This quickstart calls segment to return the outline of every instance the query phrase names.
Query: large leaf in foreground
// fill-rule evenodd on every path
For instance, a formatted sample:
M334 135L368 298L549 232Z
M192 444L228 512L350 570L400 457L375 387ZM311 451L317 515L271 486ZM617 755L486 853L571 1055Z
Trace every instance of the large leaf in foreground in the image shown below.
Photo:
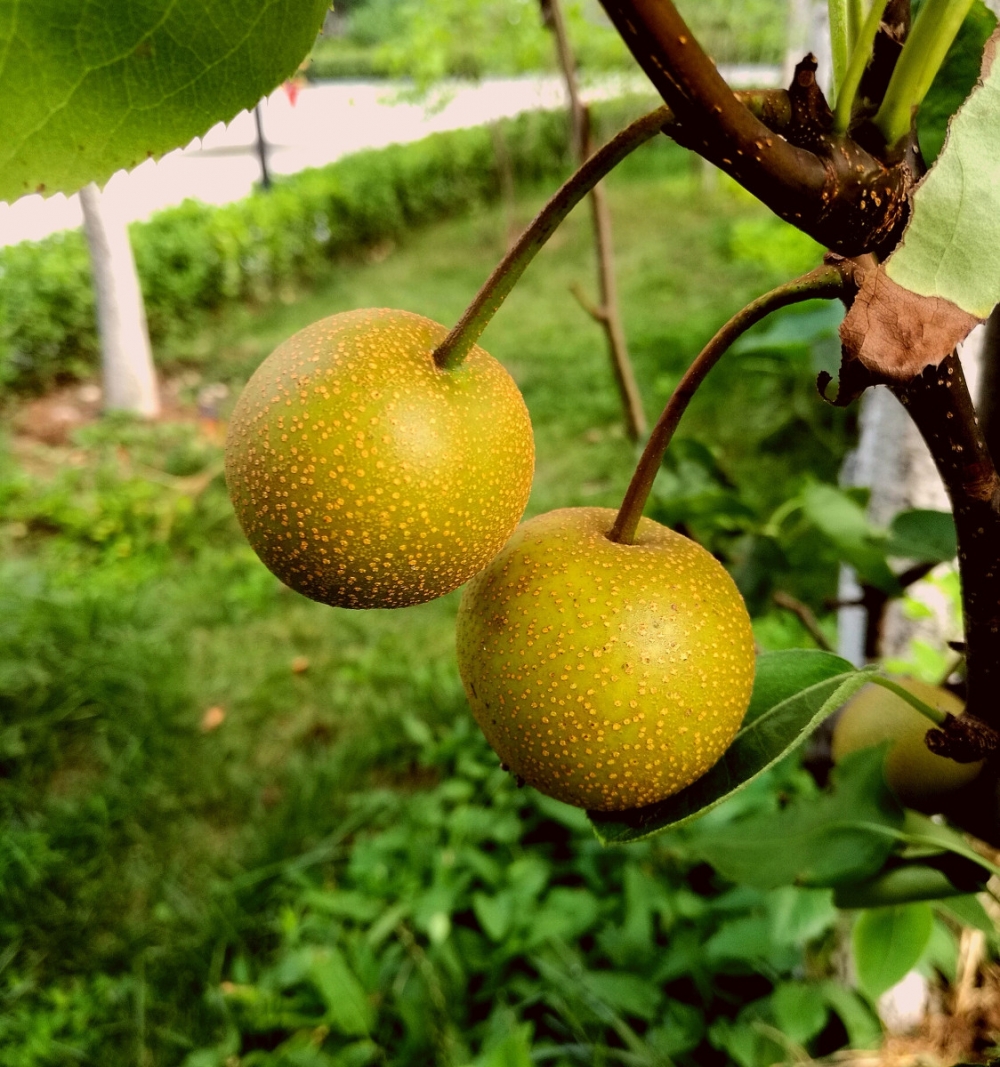
M0 0L0 112L4 115L0 152L0 200L12 200L27 192L72 192L91 180L102 181L115 172L182 145L245 108L249 108L295 70L312 45L330 2L323 0L113 0L87 4L74 0Z
M887 744L850 754L833 770L831 790L817 797L801 797L777 812L765 812L696 834L690 844L697 853L731 881L767 889L789 884L825 888L872 877L880 870L897 843L891 833L903 825L903 811L884 779L883 768Z
M799 744L828 715L868 682L870 671L855 671L847 661L829 653L806 650L794 650L762 654L758 659L753 696L742 727L724 756L708 773L677 794L655 804L623 812L588 812L598 837L607 844L634 841L688 821L713 808L742 789Z
M1000 31L993 34L987 47L981 82L951 121L948 138L938 160L914 193L911 219L900 247L885 261L889 278L908 290L924 296L945 298L973 316L985 319L1000 300L1000 126L1000 62L994 61L1000 40Z

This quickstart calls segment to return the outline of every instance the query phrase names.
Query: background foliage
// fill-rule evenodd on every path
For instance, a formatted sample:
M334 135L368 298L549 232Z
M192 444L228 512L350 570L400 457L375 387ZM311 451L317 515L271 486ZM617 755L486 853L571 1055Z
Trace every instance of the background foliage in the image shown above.
M876 1043L875 997L914 965L945 983L955 980L958 930L993 925L974 895L851 913L848 875L873 874L891 849L871 846L871 826L920 838L883 784L877 751L842 765L824 793L793 756L696 824L637 846L600 848L580 814L512 784L469 721L450 649L455 596L397 615L332 612L283 590L253 557L236 531L221 479L222 418L230 398L276 340L323 314L354 306L403 305L451 322L499 253L517 216L524 221L566 161L563 117L543 116L361 157L281 183L272 195L214 211L190 203L136 230L135 239L173 417L154 427L109 419L43 445L32 421L52 398L19 408L0 468L0 873L0 1066L46 1067L71 1060L104 1064L265 1065L610 1063L768 1065ZM897 595L891 556L947 560L954 546L937 518L873 530L859 497L833 485L852 430L849 414L817 405L812 382L835 358L836 314L805 305L748 335L700 395L657 488L656 515L703 541L731 568L747 598L762 648L806 646L830 634L838 564L849 561L872 587ZM694 350L745 297L816 262L818 249L722 180L711 189L683 153L661 140L627 162L609 183L621 235L622 291L637 370L652 407L662 403ZM522 384L537 429L539 466L531 507L617 503L631 462L595 329L567 294L590 248L580 219L565 226L485 338ZM79 242L66 237L5 252L0 282L3 375L9 391L50 386L87 373L94 356L92 311ZM541 61L539 28L500 35L532 5L479 4L466 32L511 42L488 57L439 42L434 17L467 18L468 5L351 4L352 32L385 69L417 78L516 70ZM713 44L714 1L693 12L718 59L768 57L778 38L775 4L744 5L764 34ZM520 198L497 211L496 137L508 138ZM581 30L592 69L618 62L598 25ZM820 618L810 633L795 612L776 610L775 592L791 593ZM775 826L799 842L798 849L774 850ZM850 928L855 981L843 956ZM943 547L925 556L929 528Z
M234 392L273 345L304 323L346 307L404 305L445 321L455 317L504 247L510 211L525 222L545 192L522 178L518 200L411 230L337 260L318 259L311 284L288 283L283 299L228 303L157 346L175 420L151 427L111 420L85 427L64 445L41 445L31 434L31 405L19 410L0 472L0 534L5 554L0 611L0 922L4 937L0 1054L2 1067L61 1067L69 1054L106 1064L304 1063L397 1062L524 1063L528 1048L550 1062L577 1062L582 1055L641 1061L772 1063L796 1042L815 1051L873 1040L871 1007L836 982L830 939L840 923L826 890L739 891L711 873L692 842L669 838L633 848L601 850L575 813L512 787L471 727L452 658L454 597L400 613L333 612L282 589L251 555L235 528L221 478L220 385ZM622 295L637 370L652 408L665 399L693 350L741 300L817 254L725 182L709 190L684 153L664 139L641 150L608 183L618 229ZM849 415L812 402L814 368L828 357L834 321L809 316L761 331L705 386L660 493L659 508L683 508L706 542L734 561L772 512L809 485L806 469L832 481L850 435ZM573 215L483 339L519 379L535 422L539 464L531 512L574 503L615 504L631 466L599 334L568 292L591 252L586 214ZM821 613L836 584L838 546L799 513L779 538L789 560L767 574ZM778 612L762 586L754 606L758 638L769 647L811 644L794 615ZM813 787L793 764L750 794L745 815ZM649 219L669 210L670 224L650 233ZM765 261L756 251L761 233L773 235Z
M556 69L552 38L541 22L539 0L448 0L430 5L408 0L360 0L338 8L344 13L333 34L320 40L313 51L307 73L310 78L405 77L425 88L441 77L478 78ZM736 6L728 0L701 0L684 8L684 15L708 50L721 63L781 63L785 46L787 5L783 0L742 0ZM595 0L572 0L564 5L568 28L583 75L634 69L631 59Z

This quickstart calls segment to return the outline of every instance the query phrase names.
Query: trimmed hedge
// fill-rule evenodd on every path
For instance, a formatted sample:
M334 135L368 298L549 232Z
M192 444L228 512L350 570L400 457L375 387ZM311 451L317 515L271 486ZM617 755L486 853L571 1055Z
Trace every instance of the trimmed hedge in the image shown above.
M330 165L277 180L269 192L258 190L243 200L218 208L190 200L129 228L153 342L161 341L173 331L194 326L204 314L237 302L261 303L275 298L288 283L315 280L338 258L395 237L415 226L495 199L501 194L493 133L486 126L434 135L418 142L358 153ZM88 372L100 361L89 260L81 230L0 249L0 391L36 391ZM567 132L565 114L539 111L505 123L503 132L516 181L531 182L560 175L567 170Z
M238 303L261 303L276 298L289 284L313 281L329 270L332 261L400 235L415 226L497 199L501 193L494 134L487 126L434 135L414 143L358 153L333 164L276 181L272 189L219 208L191 200L132 226L130 231L154 345L177 331L189 331L208 313ZM75 231L0 249L0 393L40 391L58 382L91 373L100 361L89 260L82 232ZM568 172L567 120L564 112L533 112L502 123L502 133L515 179L518 183L553 182ZM642 109L633 99L600 108L600 126L613 131Z

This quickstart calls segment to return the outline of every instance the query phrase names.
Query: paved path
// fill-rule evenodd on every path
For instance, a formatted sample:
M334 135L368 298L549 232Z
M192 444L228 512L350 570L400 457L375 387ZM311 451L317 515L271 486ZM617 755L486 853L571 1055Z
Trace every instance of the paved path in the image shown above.
M265 136L271 147L268 163L275 174L287 174L331 162L354 151L420 139L430 133L477 125L533 109L565 107L565 96L559 77L490 79L477 85L456 85L443 90L428 104L399 102L399 87L380 82L334 82L302 88L293 107L284 90L275 91L261 106ZM222 204L246 197L261 174L254 151L255 133L253 115L244 111L227 126L221 123L187 147L112 177L105 191L128 221L148 218L155 211L193 197L212 204ZM80 226L82 219L78 198L57 194L46 199L38 195L24 196L13 204L0 203L0 246L40 238L56 231ZM630 90L642 90L647 83L640 77L606 79L586 93L590 99L608 98ZM776 84L777 69L746 67L723 71L733 85Z

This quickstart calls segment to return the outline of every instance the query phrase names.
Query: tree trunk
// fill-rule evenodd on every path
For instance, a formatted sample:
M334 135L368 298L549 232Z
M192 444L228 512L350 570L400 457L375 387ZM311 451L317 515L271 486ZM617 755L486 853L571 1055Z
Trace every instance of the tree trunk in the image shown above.
M102 358L103 404L105 410L121 410L145 417L156 417L160 412L160 403L141 290L125 221L111 206L96 185L91 183L80 190L85 232L91 257Z
M613 372L623 407L628 437L635 442L646 436L648 429L641 398L628 351L617 297L611 217L603 187L597 184L590 194L598 268L599 303L595 308L574 288L574 293L581 304L604 330ZM576 78L575 63L568 37L559 0L541 0L543 18L554 34L559 62L565 82L570 105L574 155L580 164L588 158L592 150L589 113L580 96Z

